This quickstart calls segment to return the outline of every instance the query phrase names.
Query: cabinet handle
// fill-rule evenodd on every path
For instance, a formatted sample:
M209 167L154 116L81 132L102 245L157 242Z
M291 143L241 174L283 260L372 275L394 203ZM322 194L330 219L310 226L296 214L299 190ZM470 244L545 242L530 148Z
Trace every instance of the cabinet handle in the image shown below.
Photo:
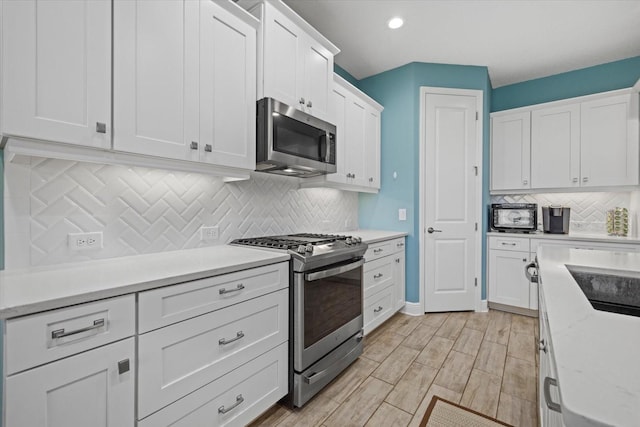
M373 182L373 177L370 177L369 180L369 182Z
M578 178L576 177L575 176L572 180L573 183L577 183L578 182Z
M528 185L528 180L526 179L523 180L523 185Z
M204 151L207 152L212 152L212 145L208 144L206 144L205 147Z
M373 310L375 314L376 313L377 313L383 310L383 308L384 307L380 306L378 308Z
M303 105L305 104L305 100L302 96L299 101L300 104Z
M516 243L510 242L512 243L506 242L501 242L501 245L506 246L516 246Z
M384 276L382 275L384 274L380 273L373 276L374 279L378 279Z
M349 178L351 178L351 173L347 173L346 177Z
M546 354L548 350L547 347L547 345L544 338L539 341L539 350L544 352Z
M245 289L245 286L242 284L238 284L235 289L228 289L222 288L219 290L219 294L222 295L229 293L241 291L241 290Z
M66 332L64 328L52 331L51 334L52 339L57 339L77 334L93 330L98 329L105 326L105 318L94 320L93 324L94 325Z
M398 257L395 261L396 263L400 263L400 259Z
M245 336L243 332L242 331L238 331L240 332L237 332L236 337L228 340L225 338L219 339L219 345L226 345L236 341L244 337Z
M197 150L198 148L198 143L194 141L192 141L190 145L190 148L193 150Z
M551 397L550 390L550 386L552 385L557 387L558 384L556 379L549 377L545 377L544 382L544 396L546 404L549 409L559 413L561 413L561 406L559 403L553 402Z
M96 122L96 132L99 133L105 134L106 132L106 124L101 122Z
M129 359L124 359L126 360L119 361L118 364L118 374L121 375L129 371L130 369L130 363Z
M525 258L522 259L523 262L527 262L527 259Z
M373 250L374 254L377 254L383 252L383 249L381 248L379 249L375 249Z
M312 101L309 100L307 103L307 107L311 108L312 106Z
M587 181L588 183L589 178L587 177L583 177L582 181L586 183Z
M242 394L241 394L236 397L236 401L234 404L227 408L226 409L224 405L218 408L218 413L223 414L225 414L239 406L240 404L244 402L244 398L243 398Z
M397 243L397 247L400 247L398 248L403 247L404 247L404 243Z
M354 174L352 174L352 178L356 178L356 175Z

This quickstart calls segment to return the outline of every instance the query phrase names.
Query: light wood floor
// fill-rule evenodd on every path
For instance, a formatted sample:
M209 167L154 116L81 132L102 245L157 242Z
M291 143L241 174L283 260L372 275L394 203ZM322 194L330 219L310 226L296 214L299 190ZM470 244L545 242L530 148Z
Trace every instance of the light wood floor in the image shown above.
M291 410L276 404L250 426L340 426L418 426L433 395L455 402L518 427L537 426L537 381L538 359L537 345L538 329L537 319L495 311L484 313L463 312L429 314L419 317L398 314L365 338L365 350L360 358L301 409Z

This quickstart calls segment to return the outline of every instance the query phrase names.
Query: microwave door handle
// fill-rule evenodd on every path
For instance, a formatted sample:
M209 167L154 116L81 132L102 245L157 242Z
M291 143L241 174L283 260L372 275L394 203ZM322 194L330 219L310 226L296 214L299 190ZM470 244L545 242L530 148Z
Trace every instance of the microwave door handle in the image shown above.
M358 261L337 267L333 268L312 273L305 274L305 281L309 282L318 280L329 277L334 276L356 269L364 264L364 259L359 259Z
M329 135L327 131L323 136L320 137L319 152L319 156L324 162L328 162L329 161L328 156L328 143Z

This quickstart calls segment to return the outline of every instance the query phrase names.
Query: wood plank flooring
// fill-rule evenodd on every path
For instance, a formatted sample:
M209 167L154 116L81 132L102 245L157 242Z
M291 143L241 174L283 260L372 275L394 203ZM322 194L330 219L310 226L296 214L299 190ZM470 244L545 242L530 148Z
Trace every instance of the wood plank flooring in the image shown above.
M371 426L418 426L433 395L455 402L518 427L538 426L537 390L538 360L537 356L538 326L537 319L496 311L485 313L461 312L428 314L418 317L398 314L365 338L365 350L360 358L301 409L291 410L277 404L250 425L251 427L266 426L320 426L324 427Z

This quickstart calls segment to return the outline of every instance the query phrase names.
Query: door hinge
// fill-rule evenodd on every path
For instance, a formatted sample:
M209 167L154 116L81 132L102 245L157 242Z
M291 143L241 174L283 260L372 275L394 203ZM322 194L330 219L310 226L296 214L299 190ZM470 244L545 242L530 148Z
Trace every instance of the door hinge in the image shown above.
M478 166L474 166L475 176L478 176Z
M474 284L476 288L478 286L478 282L477 278L474 278Z
M478 231L478 224L476 221L475 226L475 231Z
M477 110L475 114L475 119L478 120L479 118L479 114Z

